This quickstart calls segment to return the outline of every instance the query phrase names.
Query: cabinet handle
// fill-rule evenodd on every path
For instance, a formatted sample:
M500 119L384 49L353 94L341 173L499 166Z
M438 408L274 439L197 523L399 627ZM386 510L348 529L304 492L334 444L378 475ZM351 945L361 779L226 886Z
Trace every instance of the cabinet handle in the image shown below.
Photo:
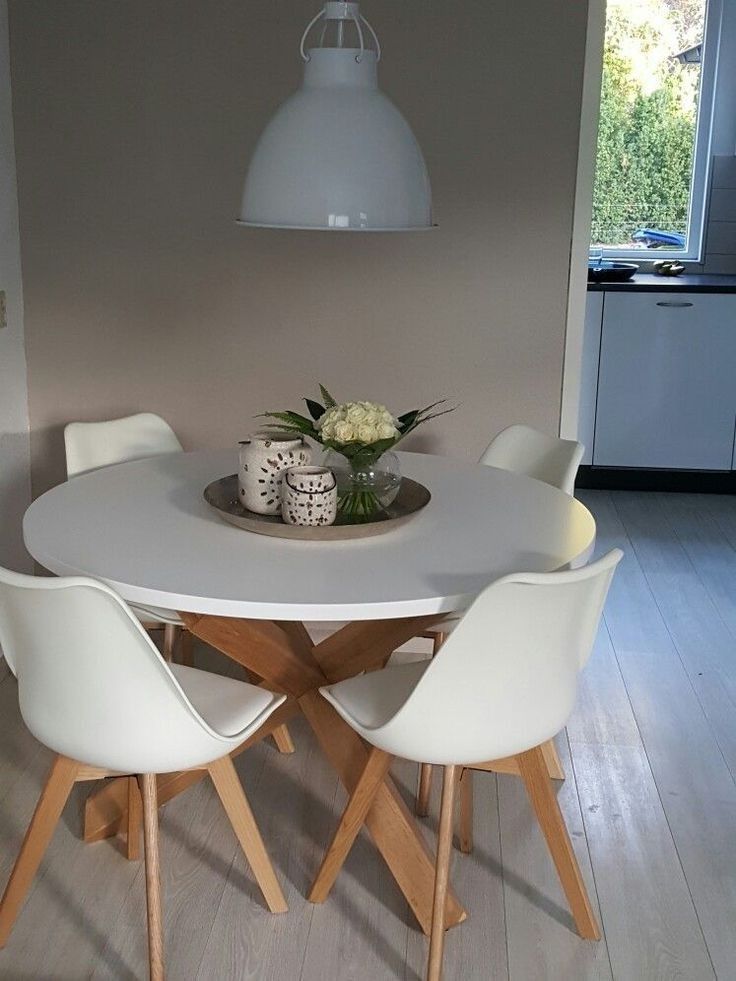
M685 308L694 306L693 302L685 301L659 301L655 304L660 307L671 308Z

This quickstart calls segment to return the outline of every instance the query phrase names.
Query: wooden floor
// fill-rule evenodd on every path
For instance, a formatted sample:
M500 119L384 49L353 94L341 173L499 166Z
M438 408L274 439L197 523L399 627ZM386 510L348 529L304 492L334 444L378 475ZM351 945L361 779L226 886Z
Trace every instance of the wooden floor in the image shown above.
M574 718L557 743L569 776L559 795L605 936L599 944L578 940L519 782L514 778L477 775L475 854L454 857L453 879L470 912L469 921L447 934L446 979L575 980L593 978L622 980L736 978L736 497L581 492L599 522L598 552L620 544L627 553L615 580L593 658L585 673ZM237 764L290 904L288 915L268 915L212 790L203 782L162 809L162 856L169 979L305 981L419 979L427 945L368 838L361 836L328 903L316 908L303 899L345 797L304 726L296 726L297 754L281 757L269 742L241 756ZM145 978L144 872L109 841L88 847L79 842L81 787L68 808L6 950L0 953L0 978L10 981ZM0 879L5 880L49 762L49 755L25 731L18 715L15 681L7 676L0 686ZM414 792L415 767L404 763L394 769L407 794Z

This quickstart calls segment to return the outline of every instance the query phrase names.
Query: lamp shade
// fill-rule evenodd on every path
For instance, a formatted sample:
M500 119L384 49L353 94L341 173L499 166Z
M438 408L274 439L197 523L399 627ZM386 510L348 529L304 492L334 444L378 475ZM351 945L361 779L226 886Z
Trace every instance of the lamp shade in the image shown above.
M309 50L302 87L280 107L260 137L245 180L240 223L249 226L299 229L355 231L400 231L430 228L432 223L430 182L422 152L407 122L389 99L378 89L376 52L351 48L315 48Z

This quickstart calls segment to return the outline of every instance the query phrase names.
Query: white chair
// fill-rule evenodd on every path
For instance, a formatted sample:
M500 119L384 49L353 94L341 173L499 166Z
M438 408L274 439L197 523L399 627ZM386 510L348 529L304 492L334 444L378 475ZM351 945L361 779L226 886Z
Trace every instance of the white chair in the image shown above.
M564 727L573 709L579 673L589 659L610 582L623 552L615 548L600 560L582 569L544 574L512 574L495 581L479 595L433 660L390 667L320 689L324 696L351 727L373 747L365 769L354 790L310 892L311 901L324 902L361 827L394 756L444 766L428 975L429 981L438 981L441 975L445 906L453 826L453 809L458 768L482 768L485 762L511 758L515 761L544 834L581 937L599 939L599 931L559 806L547 773L541 746Z
M517 424L502 430L491 442L479 459L479 463L525 475L549 484L572 496L576 477L584 451L583 443L550 436L526 425ZM471 852L472 846L471 818L466 810L472 809L472 786L469 775L461 801L461 829L459 838L462 852ZM422 766L420 770L416 806L417 815L427 816L431 789L431 766ZM432 657L436 654L452 628L454 621L447 621L419 635L432 641ZM564 776L552 742L545 750L550 770L558 779Z
M74 783L114 775L129 775L128 852L137 850L142 795L148 918L150 976L155 981L163 978L163 947L158 848L157 774L187 769L208 771L271 911L285 911L287 906L229 754L264 724L285 698L262 688L187 667L167 664L123 601L107 586L88 578L35 578L0 569L0 643L18 682L21 714L32 735L57 754L0 904L0 947L4 946Z
M67 425L64 431L66 454L67 474L69 478L122 462L182 451L182 445L167 422L154 413L139 413L130 416L109 421L95 422L74 422Z
M499 433L492 441L481 456L479 462L486 465L526 475L558 488L571 496L574 492L574 484L585 447L577 441L560 439L540 432L526 425L512 425Z
M154 413L139 413L130 416L108 421L84 423L80 422L69 423L64 430L67 472L68 479L115 464L149 457L182 452L183 448L172 428L164 419ZM181 661L187 664L191 663L192 636L186 630L177 612L163 608L130 604L130 608L148 630L163 630L163 652L166 660L171 661L178 643L181 647ZM271 736L280 752L288 754L294 752L294 744L286 725L277 728ZM255 681L253 677L248 674L248 680Z
M124 418L99 422L74 422L67 425L64 431L67 473L68 479L119 463L164 454L182 452L183 447L172 429L164 419L152 413L139 413ZM160 608L132 605L135 614L150 629L164 629L164 654L167 660L171 659L183 626L181 619L175 611Z

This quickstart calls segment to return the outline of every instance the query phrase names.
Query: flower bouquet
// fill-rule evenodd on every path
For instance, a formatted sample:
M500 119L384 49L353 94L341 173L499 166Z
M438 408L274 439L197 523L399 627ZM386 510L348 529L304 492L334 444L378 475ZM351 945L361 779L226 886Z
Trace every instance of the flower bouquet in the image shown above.
M442 400L422 409L415 409L396 417L383 405L367 401L337 402L321 384L320 391L324 404L305 397L309 417L292 411L268 412L262 416L277 421L267 424L266 428L304 435L321 444L330 452L324 464L335 471L338 488L338 512L345 520L355 523L375 520L397 495L401 479L398 459L391 451L403 438L423 423L452 411L455 407L436 410L447 401Z

